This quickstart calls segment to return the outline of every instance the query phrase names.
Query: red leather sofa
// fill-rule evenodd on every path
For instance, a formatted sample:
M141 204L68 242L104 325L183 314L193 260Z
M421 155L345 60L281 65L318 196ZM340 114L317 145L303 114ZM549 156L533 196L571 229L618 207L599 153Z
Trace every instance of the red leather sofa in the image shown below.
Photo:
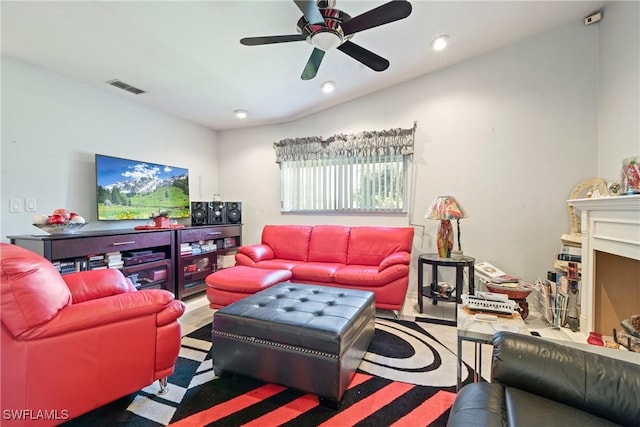
M2 426L46 426L59 424L140 389L158 380L165 386L166 377L173 373L181 342L181 330L177 319L184 313L185 303L175 300L172 293L162 290L137 290L118 270L110 269L78 272L62 276L49 261L37 254L15 245L0 243L1 298L0 302L1 330L1 400Z
M263 230L260 244L240 246L236 258L236 265L265 269L288 270L292 273L291 282L297 282L372 291L375 295L376 307L380 309L399 310L403 305L407 291L410 259L414 230L410 227L371 227L367 226L355 227L324 225L312 226L290 225L266 225Z

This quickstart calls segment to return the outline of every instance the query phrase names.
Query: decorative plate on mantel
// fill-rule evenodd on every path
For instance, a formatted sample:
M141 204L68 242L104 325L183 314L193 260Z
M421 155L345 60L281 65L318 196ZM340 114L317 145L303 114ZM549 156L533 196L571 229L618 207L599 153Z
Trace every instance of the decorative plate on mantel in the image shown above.
M583 181L576 185L570 194L569 199L579 199L592 197L592 195L601 196L608 196L609 192L607 182L601 178L592 178ZM580 234L581 230L580 215L576 215L573 204L568 205L570 227L571 229L571 234Z

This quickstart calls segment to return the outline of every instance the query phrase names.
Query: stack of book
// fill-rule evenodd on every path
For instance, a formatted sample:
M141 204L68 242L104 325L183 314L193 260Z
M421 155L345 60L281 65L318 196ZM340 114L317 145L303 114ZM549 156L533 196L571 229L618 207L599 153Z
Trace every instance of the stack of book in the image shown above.
M122 268L124 265L121 252L119 251L116 251L112 252L107 252L105 255L105 261L107 265L108 268L112 268L117 269Z
M89 269L94 270L102 269L106 269L107 265L104 254L101 254L97 255L91 255L88 257L89 265Z
M217 247L214 241L214 240L208 240L203 243L201 243L201 248L203 252L209 252L214 251L218 248Z
M562 246L559 253L555 255L554 266L554 270L559 271L567 272L571 266L570 263L574 264L573 267L577 268L579 274L581 270L582 235L572 234L562 234L561 238Z
M76 265L76 261L57 261L53 263L53 264L58 271L62 274L66 274L71 273L78 271L79 271Z
M581 262L582 251L581 247L572 246L564 244L561 248L560 252L557 255L557 259L561 261L577 262Z
M192 254L192 247L191 243L185 242L187 243L181 243L180 246L180 254L183 255L188 255Z

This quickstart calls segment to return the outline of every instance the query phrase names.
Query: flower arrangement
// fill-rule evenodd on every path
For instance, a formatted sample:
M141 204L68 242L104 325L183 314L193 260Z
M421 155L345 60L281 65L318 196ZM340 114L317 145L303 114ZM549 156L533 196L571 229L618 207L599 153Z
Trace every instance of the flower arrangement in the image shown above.
M161 209L157 211L153 211L150 218L152 219L160 217L167 217L168 219L170 211Z
M628 157L630 158L623 159L622 176L623 183L623 187L627 194L633 194L640 193L640 156Z
M151 218L154 222L156 227L163 228L168 228L171 226L169 216L169 211L160 209L159 211L152 211Z

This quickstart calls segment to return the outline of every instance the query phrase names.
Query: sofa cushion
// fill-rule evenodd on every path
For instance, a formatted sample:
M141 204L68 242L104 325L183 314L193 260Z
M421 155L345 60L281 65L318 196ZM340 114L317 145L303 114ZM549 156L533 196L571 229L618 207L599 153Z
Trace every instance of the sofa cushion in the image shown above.
M350 227L325 225L314 226L311 233L309 249L309 256L307 260L328 263L337 263L346 264L350 231Z
M332 263L306 262L308 263L301 263L297 265L291 270L293 274L293 281L296 281L305 282L303 281L330 283L334 281L334 273L340 268L344 266L344 264Z
M511 426L537 426L554 427L577 426L595 426L616 425L604 419L558 401L551 400L535 394L512 387L505 387L504 392L504 396L506 411L506 425Z
M288 281L291 277L291 272L286 270L279 270L259 269L243 266L236 266L219 270L207 276L205 281L209 287L227 291L232 291L244 293L251 293L260 291L281 282Z
M258 262L253 266L264 269L279 270L292 270L296 266L302 263L302 261L295 261L284 259L275 259L271 260L267 260Z
M395 280L407 277L409 272L409 266L403 264L389 267L382 271L378 271L378 266L352 265L347 265L340 268L334 273L334 282L338 284L367 286L368 287L384 286Z
M512 387L506 387L501 384L480 382L468 384L459 391L450 412L447 425L450 427L465 426L531 426L560 427L577 425L592 426L616 425L606 420L557 401L552 400Z
M262 243L269 246L273 251L275 258L290 260L307 261L308 257L309 245L312 226L280 225L267 225L263 228L262 239Z
M15 337L19 337L22 333L50 320L63 308L71 304L72 298L71 293L61 275L50 262L36 253L14 245L2 243L0 260L1 264L1 315L3 323Z
M350 232L349 243L347 258L347 264L352 265L356 264L363 265L375 266L379 265L384 258L393 253L402 251L411 252L414 229L409 227L353 227Z

